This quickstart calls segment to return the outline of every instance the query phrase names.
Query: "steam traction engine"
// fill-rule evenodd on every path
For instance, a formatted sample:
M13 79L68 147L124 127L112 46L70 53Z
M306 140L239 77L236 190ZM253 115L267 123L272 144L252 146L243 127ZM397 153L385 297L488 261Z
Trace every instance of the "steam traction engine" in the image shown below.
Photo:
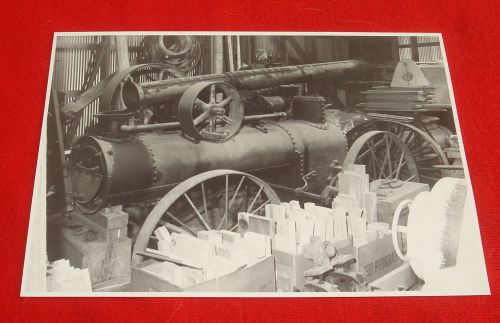
M135 239L134 256L149 246L152 232L159 225L166 225L170 230L192 234L204 229L237 229L237 212L247 212L263 216L265 205L295 198L329 204L336 193L335 180L344 163L364 163L372 178L397 178L405 180L419 181L419 161L414 158L411 149L418 146L405 144L405 137L386 131L370 131L350 139L352 148L348 151L348 136L352 137L357 125L366 123L368 118L359 114L349 114L332 108L325 99L309 87L312 82L323 85L357 78L367 71L368 64L361 61L344 61L241 71L229 73L187 77L157 65L139 65L118 73L95 91L94 96L101 96L101 111L97 114L98 124L85 135L71 143L72 149L69 161L71 194L80 213L92 214L107 206L122 204L129 215ZM141 70L159 70L156 81L140 83L133 76ZM79 114L78 102L63 107L62 111L66 116ZM428 147L418 152L433 150Z

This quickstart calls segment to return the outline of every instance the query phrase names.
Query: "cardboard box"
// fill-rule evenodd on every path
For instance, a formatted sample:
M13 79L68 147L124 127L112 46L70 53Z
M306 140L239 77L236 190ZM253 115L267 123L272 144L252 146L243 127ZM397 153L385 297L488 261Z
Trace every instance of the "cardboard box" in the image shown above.
M151 259L137 265L132 268L131 281L131 291L136 292L233 292L276 292L276 284L274 270L274 258L270 256L254 264L218 278L210 280L184 288L181 288L155 275L141 269L156 262L156 260Z

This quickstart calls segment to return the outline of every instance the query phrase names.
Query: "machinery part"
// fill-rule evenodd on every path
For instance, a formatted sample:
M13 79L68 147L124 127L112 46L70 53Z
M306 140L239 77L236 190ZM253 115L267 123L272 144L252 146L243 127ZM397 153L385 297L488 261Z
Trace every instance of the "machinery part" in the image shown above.
M267 112L274 112L285 111L286 107L286 102L284 97L282 96L271 96L257 95L256 97L255 95L256 106L257 106L261 109Z
M421 126L422 130L426 132L442 149L450 148L450 138L453 134L451 130L446 127L437 123L441 119L436 116L425 115L421 115L419 119Z
M343 160L346 153L346 142L340 129L332 125L324 130L290 120L276 123L265 122L267 133L248 125L244 125L237 136L221 145L203 141L197 143L187 140L176 132L144 132L122 139L85 136L79 139L73 148L69 158L69 166L75 199L84 212L93 213L106 203L117 204L124 204L156 198L162 196L179 183L196 174L215 169L231 169L256 174L267 181L288 187L297 187L303 184L297 166L299 161L293 147L304 153L302 168L306 173L315 170L317 175L309 183L309 192L319 194L328 182L329 166L333 160ZM95 173L101 174L103 179L93 176L77 165L82 165ZM284 126L293 134L294 146L288 134L278 124Z
M393 217L391 234L392 232L392 240L397 256L404 261L408 261L409 259L402 252L398 242L398 235L400 232L405 234L407 233L406 226L399 226L399 219L401 214L404 209L409 207L413 200L406 199L400 202L396 209Z
M366 171L370 177L370 181L378 179L399 179L409 181L420 181L417 164L406 144L394 134L386 131L369 131L358 138L352 145L348 152L344 161L344 170L350 164L355 164L366 165Z
M269 185L253 175L231 170L213 170L192 177L179 184L165 195L150 212L143 224L137 237L133 252L133 262L138 263L143 259L139 253L144 251L151 243L150 238L156 227L170 223L194 235L200 230L219 230L224 229L232 231L236 230L238 226L238 212L246 212L256 215L265 215L264 206L269 203L279 204L280 200L277 195Z
M168 69L163 65L157 64L144 64L140 65L136 65L122 71L113 74L81 94L76 101L70 102L61 107L61 112L63 115L66 123L71 123L65 137L65 148L71 148L78 138L77 133L81 123L81 119L83 115L84 108L96 100L101 96L101 101L99 107L100 112L115 110L112 103L116 102L118 94L121 93L121 89L124 81L131 76L135 76L144 72L149 73L153 71L157 71L159 79L164 79L165 77L176 78L180 78L184 76L176 70Z
M130 121L133 117L133 113L131 113L126 110L115 110L113 111L107 111L94 114L94 117L98 118L99 135L108 138L127 138L128 134L120 131L123 125L128 125Z
M179 71L175 69L171 68L164 68L166 69L161 69L158 74L158 80L177 79L186 77L185 76L185 75Z
M325 98L318 96L294 96L292 102L293 107L292 110L293 118L297 120L301 120L310 122L315 123L325 123Z
M310 280L305 283L302 291L305 292L340 292L340 291L337 286L328 282L321 280L317 279L313 279L311 280Z
M180 122L172 122L168 123L162 123L142 125L120 125L120 131L128 133L136 133L145 131L164 130L176 130L180 129ZM243 119L244 122L254 122L263 120L274 119L285 119L287 115L283 111L278 113L273 113L269 114L257 115L245 116Z
M232 86L226 83L220 82L201 82L190 87L182 96L178 105L178 117L182 131L186 135L197 140L204 140L216 142L223 142L233 137L241 127L244 115L242 100L237 90Z
M131 109L144 105L166 101L180 97L190 86L200 82L224 82L233 85L239 90L253 90L277 86L283 84L306 82L321 79L328 81L328 78L334 79L338 79L346 77L352 78L364 74L368 69L369 64L363 61L352 60L348 61L344 61L293 66L280 67L240 71L217 74L187 77L182 80L167 80L155 82L138 84L139 83L129 82L123 87L123 99L126 106Z
M119 107L116 107L117 102L121 95L124 101L126 99L123 95L123 87L129 82L133 82L132 76L138 74L151 73L152 70L157 70L158 74L158 79L168 76L176 78L182 78L183 74L164 65L156 63L151 64L147 64L135 65L116 73L109 81L104 90L100 107L100 111L106 111L119 110Z
M164 52L166 56L180 56L186 54L191 48L193 44L193 38L189 36L179 35L170 35L168 36L152 36L152 38L156 38L158 42L159 48Z
M426 183L432 186L436 182L441 178L441 169L433 167L437 165L448 165L449 163L447 157L439 144L430 136L427 133L413 125L405 123L386 121L376 121L377 129L390 132L399 137L408 148L416 162L421 182Z
M181 35L164 35L160 36L146 36L141 43L142 52L138 60L146 62L159 63L182 72L188 72L193 70L199 64L201 57L201 48L200 41L195 36Z
M326 261L320 259L315 259L315 263L316 265L318 260L324 264L322 266L309 269L304 272L307 280L306 284L304 284L304 291L321 292L358 292L366 289L366 282L363 275L348 268L356 261L353 255L335 255L335 256ZM329 254L333 254L331 250ZM327 252L326 250L322 252Z
M333 270L327 273L326 273L323 279L328 283L337 287L338 290L342 292L353 292L360 291L366 284L363 278L360 274L352 272L348 272L336 271Z
M307 259L313 259L315 266L327 266L327 269L331 269L330 263L330 259L336 257L338 253L334 243L330 241L325 241L320 239L319 237L313 236L309 244L305 245L303 248L303 256Z
M402 201L396 210L393 220L392 239L397 255L402 259L409 262L416 275L423 280L431 279L441 269L457 266L458 254L463 226L464 211L468 189L465 179L449 178L443 178L435 184L431 191L419 193L412 202L408 200ZM397 242L397 233L406 231L407 249L407 255L402 255ZM408 221L406 228L398 225L399 214L409 205Z

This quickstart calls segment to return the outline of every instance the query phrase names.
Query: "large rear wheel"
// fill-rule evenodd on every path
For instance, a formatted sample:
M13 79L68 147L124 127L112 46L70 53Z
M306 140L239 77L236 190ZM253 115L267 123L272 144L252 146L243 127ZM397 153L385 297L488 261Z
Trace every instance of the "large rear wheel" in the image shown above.
M137 253L143 253L147 247L156 249L156 242L153 231L160 226L166 226L169 231L194 235L201 230L226 230L235 231L238 227L238 212L246 212L265 217L265 204L279 204L280 200L274 190L266 183L253 175L231 170L213 170L192 177L179 184L165 195L156 205L148 215L139 232L134 246L133 261L138 262L142 261L142 256Z
M411 152L405 143L393 133L382 131L369 131L358 138L352 145L348 152L344 161L344 170L350 164L354 164L365 165L371 181L379 179L397 179L405 181L420 181L417 164Z

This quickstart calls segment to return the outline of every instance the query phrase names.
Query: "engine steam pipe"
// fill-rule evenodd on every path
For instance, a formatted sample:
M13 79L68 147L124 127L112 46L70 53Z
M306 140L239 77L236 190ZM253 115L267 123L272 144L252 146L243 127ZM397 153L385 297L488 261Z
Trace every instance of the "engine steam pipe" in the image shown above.
M127 133L136 133L144 131L161 130L169 130L180 129L180 122L171 122L169 123L165 123L142 125L121 125L120 130ZM257 115L244 116L244 122L249 122L267 119L277 119L284 118L288 115L283 112L276 113Z
M124 84L122 91L123 101L128 109L135 109L144 105L167 101L179 97L192 85L202 81L209 82L223 82L228 83L241 90L252 90L276 86L283 84L287 84L312 81L317 79L328 78L338 79L344 77L354 78L368 70L369 64L366 62L358 60L348 60L335 62L321 63L260 69L231 72L198 76L188 77L180 79L171 79L145 83L136 83L130 80Z

